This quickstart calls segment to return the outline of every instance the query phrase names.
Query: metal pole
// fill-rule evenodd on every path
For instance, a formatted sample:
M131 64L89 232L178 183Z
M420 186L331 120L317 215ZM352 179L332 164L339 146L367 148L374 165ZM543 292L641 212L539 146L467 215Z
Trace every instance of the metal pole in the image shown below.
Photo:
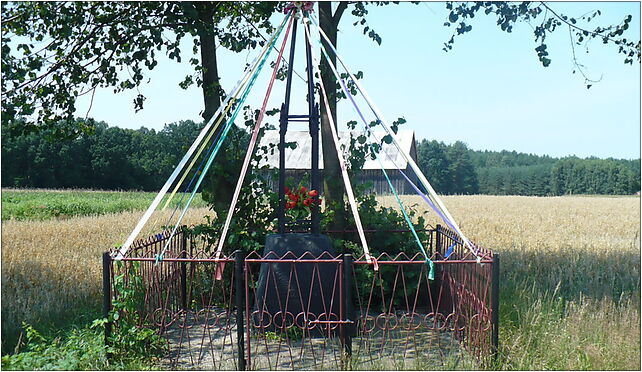
M319 122L318 107L315 103L314 94L314 77L310 42L306 33L306 58L307 66L309 121L309 130L311 138L311 189L319 191ZM313 234L319 234L320 227L319 206L315 202L311 209L311 229Z
M235 269L236 313L237 337L238 370L246 370L245 355L244 328L244 323L243 316L245 304L244 297L244 258L242 252L239 250L235 250Z
M278 233L281 234L285 233L285 163L285 137L288 125L291 87L296 39L297 22L294 22L293 26L291 44L287 77L286 84L285 100L281 107L280 122L279 161L279 190L278 225Z
M103 269L103 317L107 319L109 318L109 314L111 310L111 257L109 252L104 252L102 257ZM112 325L109 321L105 323L104 340L105 345L109 346L110 342L109 341L112 331ZM109 359L110 355L108 352L107 356Z
M344 254L343 258L344 276L343 274L344 284L344 299L345 303L344 308L345 320L350 320L354 321L353 317L352 294L352 282L353 262L353 258L352 254ZM345 334L344 343L344 347L347 359L352 357L352 339L354 328L354 324L347 323L344 329Z
M491 280L491 289L492 291L491 303L492 343L492 351L494 359L496 360L499 350L499 286L500 264L500 258L498 253L494 253L493 256Z
M435 234L435 251L440 253L442 254L444 253L441 248L442 241L441 232L441 225L439 224L436 225Z
M183 310L187 310L188 306L187 305L187 261L182 261L181 264L181 304ZM184 226L182 230L181 243L181 257L185 259L187 258L187 243L185 227Z

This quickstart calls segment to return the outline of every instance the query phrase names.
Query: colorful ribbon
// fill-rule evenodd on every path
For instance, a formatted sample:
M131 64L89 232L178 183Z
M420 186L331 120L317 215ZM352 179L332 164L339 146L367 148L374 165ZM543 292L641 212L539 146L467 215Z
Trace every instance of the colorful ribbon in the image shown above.
M378 264L375 258L372 257L369 250L361 220L359 215L355 196L354 196L346 165L341 153L338 136L332 115L328 115L333 140L337 152L343 179L345 186L348 199L362 245L364 250L364 254L367 262L374 265L374 270L378 271ZM311 38L307 23L306 24L307 16L304 19L304 26L313 59L318 62L318 60L314 52L314 48L311 43ZM322 79L319 79L321 90L324 95L324 102L327 113L331 113L324 85ZM315 71L321 77L320 71L318 67L318 63L313 63Z
M281 25L276 32L276 36L268 46L268 50L261 61L256 72L254 74L246 87L244 92L231 117L227 122L222 132L221 136L205 166L193 190L191 195L186 204L161 253L161 254L165 252L171 242L171 239L175 234L195 195L212 163L225 140L228 133L236 118L241 110L244 103L255 82L270 54L271 50L271 46L277 39L284 27L285 23L289 17L286 17Z
M477 261L480 262L481 258L469 239L465 236L439 197L421 171L416 163L401 147L398 139L396 135L391 129L383 115L370 98L365 90L351 72L350 72L342 58L338 53L323 30L319 26L314 18L311 18L312 21L330 49L331 49L353 82L357 89L362 95L386 132L392 139L399 152L409 164L419 179L422 184L428 191L431 196L439 207L451 222L456 231L461 237L472 253L477 257ZM328 55L324 56L329 60Z
M260 129L267 107L267 105L280 64L287 40L294 18L291 18L278 55L262 106L258 116L244 160L243 164L236 186L223 229L220 236L215 257L218 259L222 251L233 214L242 186L246 174L251 160L258 137Z
M219 116L230 100L232 96L230 94L201 131L184 156L174 170L153 201L139 221L136 226L120 249L114 255L114 259L119 260L123 258L129 249L131 245L158 206L170 187L174 182L183 168L203 139L212 127L215 119ZM236 92L241 89L242 84L246 77L250 75L255 68L247 71L245 75L240 79L232 90L232 92ZM252 65L257 66L260 55L253 60ZM274 32L273 37L281 30L279 29ZM265 50L269 47L270 43L266 43Z

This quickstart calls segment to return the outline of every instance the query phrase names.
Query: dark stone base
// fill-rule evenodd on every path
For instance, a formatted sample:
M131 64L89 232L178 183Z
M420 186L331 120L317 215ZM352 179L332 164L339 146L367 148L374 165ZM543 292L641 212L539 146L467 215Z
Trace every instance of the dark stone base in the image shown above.
M339 268L339 263L309 263L276 262L261 264L258 283L254 322L261 330L280 330L285 319L286 326L295 323L299 329L305 324L307 320L339 320L339 285L337 272ZM268 259L315 259L324 254L325 260L336 256L331 241L327 236L318 234L273 234L267 236L263 258ZM327 324L317 324L310 333L328 335Z

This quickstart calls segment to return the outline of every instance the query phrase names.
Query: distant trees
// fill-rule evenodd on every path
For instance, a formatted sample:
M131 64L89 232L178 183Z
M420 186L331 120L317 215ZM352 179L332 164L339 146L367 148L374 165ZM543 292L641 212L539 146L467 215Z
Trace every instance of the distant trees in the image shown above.
M438 193L449 194L533 195L538 196L576 194L630 194L640 191L640 160L626 160L567 157L560 159L550 157L519 153L512 151L477 151L468 149L464 143L458 141L451 145L447 145L442 142L424 140L417 143L418 164Z
M41 133L18 136L11 135L6 125L2 125L2 187L119 189L152 191L160 189L204 124L188 120L165 125L161 131L143 128L135 130L109 126L103 122L95 123L95 135L83 134L71 140L56 140ZM510 151L479 151L468 149L465 143L459 141L449 145L433 140L424 140L417 143L418 164L438 193L447 194L533 195L538 196L576 194L631 194L640 190L640 159L630 160L567 157L559 159ZM230 152L239 156L228 161L236 164L241 161L242 150L247 144L247 132L236 127L224 145L237 150ZM231 192L218 184L218 176L207 177L208 189L222 193ZM223 165L219 164L210 173L220 175Z
M507 195L522 195L545 196L551 194L550 180L551 170L551 165L547 164L540 164L538 165L510 166L506 167L496 166L491 167L477 168L479 184L479 193L484 194Z
M629 194L640 190L640 181L639 160L637 161L638 169L626 165L627 161L619 161L612 159L599 159L595 158L581 159L574 157L561 159L552 167L551 174L551 191L553 195L576 194Z
M446 156L446 145L442 142L438 142L434 140L430 141L423 139L421 142L417 143L417 150L418 164L423 173L427 176L433 187L438 192L443 193L448 192L452 184L452 179L449 167L449 162Z
M202 125L189 120L167 125L160 131L143 128L136 130L108 126L105 122L96 123L94 135L83 134L72 140L51 140L40 134L32 134L20 136L9 136L7 126L2 125L2 187L124 189L159 190L202 127Z
M432 141L428 141L424 139L417 146L418 165L429 180L437 192L445 194L475 194L479 192L479 187L475 168L470 157L470 152L465 144L459 141L452 145L446 145L442 142Z

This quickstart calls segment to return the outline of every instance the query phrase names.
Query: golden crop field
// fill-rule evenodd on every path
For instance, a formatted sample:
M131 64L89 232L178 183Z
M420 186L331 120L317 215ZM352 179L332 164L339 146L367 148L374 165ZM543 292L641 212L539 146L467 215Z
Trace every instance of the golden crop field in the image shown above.
M500 339L505 359L501 369L621 369L640 370L640 197L565 196L561 197L493 196L445 196L444 201L464 232L470 239L499 253L501 262ZM410 196L403 199L405 205L417 204L417 210L426 212L425 216L430 224L440 223L435 213L427 210L419 196ZM397 205L393 197L382 197L382 204L393 207Z
M23 321L35 325L44 320L63 316L71 309L81 308L88 305L98 309L101 300L102 266L102 253L110 248L123 243L144 212L138 211L59 220L37 221L2 221L2 325L3 339L7 333L15 333L20 327ZM187 224L205 222L202 217L210 211L206 208L197 208L189 211L183 220ZM156 212L150 221L150 225L158 215L162 225L172 211ZM152 233L148 225L138 237L146 237Z
M500 338L502 354L500 369L640 369L640 199L635 197L545 197L489 196L448 196L444 201L464 232L474 241L501 254ZM17 330L23 320L33 324L64 313L80 304L99 305L101 296L101 252L123 241L143 212L127 212L102 216L45 221L6 221L2 223L2 333ZM403 197L405 205L416 205L432 225L438 223L435 214L427 210L420 197ZM207 208L191 210L188 223L200 220ZM394 197L379 197L382 205L396 207Z

